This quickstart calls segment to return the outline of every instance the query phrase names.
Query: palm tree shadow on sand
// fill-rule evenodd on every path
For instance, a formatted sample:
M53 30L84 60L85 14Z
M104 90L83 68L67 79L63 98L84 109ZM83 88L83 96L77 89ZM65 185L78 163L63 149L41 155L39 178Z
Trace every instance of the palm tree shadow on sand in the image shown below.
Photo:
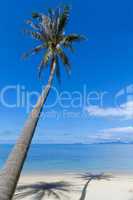
M34 184L21 185L17 187L16 193L15 194L13 200L25 199L27 197L31 197L36 200L41 200L46 198L47 199L52 196L54 198L60 200L64 198L65 199L67 199L65 192L68 192L69 190L70 185L66 182L61 181L59 182L54 182L50 183L42 182L38 182Z
M84 186L82 190L81 197L80 196L79 200L85 200L87 191L87 188L89 184L92 180L100 180L98 181L103 180L107 180L108 181L113 177L111 175L107 175L102 173L103 174L94 174L86 173L82 175L79 177L87 181Z

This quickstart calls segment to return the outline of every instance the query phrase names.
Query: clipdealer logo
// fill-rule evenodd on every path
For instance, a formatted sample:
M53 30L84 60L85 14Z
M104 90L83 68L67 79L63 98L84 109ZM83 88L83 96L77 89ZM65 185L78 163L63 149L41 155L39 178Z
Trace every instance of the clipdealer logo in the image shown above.
M123 102L125 104L131 102L133 102L133 84L131 84L127 86L118 91L115 96L115 105L116 107L120 107L120 109L123 105Z
M73 92L65 91L61 91L60 93L56 87L51 87L51 92L53 96L49 102L45 105L45 108L53 108L57 105L65 109L74 108L72 109L80 108L80 109L90 105L98 105L102 107L103 105L108 92L104 91L105 92L93 91L88 91L87 86L83 85L82 91L71 91ZM1 106L3 106L7 108L26 108L27 113L28 112L35 106L36 102L39 97L41 93L37 91L28 91L25 86L17 85L10 85L5 87L0 90L0 102Z

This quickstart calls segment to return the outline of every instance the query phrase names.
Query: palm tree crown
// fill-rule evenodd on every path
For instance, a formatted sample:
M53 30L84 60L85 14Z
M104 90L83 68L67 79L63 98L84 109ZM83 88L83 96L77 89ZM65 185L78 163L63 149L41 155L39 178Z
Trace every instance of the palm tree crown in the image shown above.
M31 26L31 29L24 31L28 34L33 38L41 42L40 43L40 44L34 48L28 53L24 54L24 58L28 57L29 55L33 55L40 52L42 50L44 50L44 54L40 64L39 65L39 78L42 72L42 71L50 62L54 61L56 64L56 75L59 81L60 79L60 73L59 60L61 60L67 72L70 73L71 69L69 60L67 56L64 51L65 48L70 49L73 53L73 46L72 46L74 42L83 40L86 39L82 36L77 34L72 34L66 35L65 32L65 28L68 22L70 13L70 9L67 5L62 8L58 8L54 10L50 9L49 8L48 13L49 14L45 15L41 13L33 13L32 16L32 20L27 20L27 24Z

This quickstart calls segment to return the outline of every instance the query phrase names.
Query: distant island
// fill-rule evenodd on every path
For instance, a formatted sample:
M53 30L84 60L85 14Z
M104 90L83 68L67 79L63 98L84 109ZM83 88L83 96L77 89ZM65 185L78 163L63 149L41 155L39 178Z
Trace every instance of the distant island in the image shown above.
M73 145L92 145L96 144L100 145L107 144L133 144L133 141L111 141L105 142L107 141L101 141L101 142L87 143L73 143Z
M133 144L133 141L130 142L126 141L112 141L108 142L102 142L92 143L95 144Z

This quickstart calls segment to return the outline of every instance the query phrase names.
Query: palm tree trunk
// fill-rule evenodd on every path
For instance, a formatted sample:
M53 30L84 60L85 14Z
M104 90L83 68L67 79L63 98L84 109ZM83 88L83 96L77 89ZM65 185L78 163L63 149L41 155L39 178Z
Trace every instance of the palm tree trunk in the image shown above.
M51 64L51 71L47 86L43 89L41 96L39 98L37 103L35 107L32 111L25 125L21 135L13 149L3 169L0 174L0 200L11 200L13 196L22 170L25 160L27 156L28 151L36 128L43 106L48 96L49 92L51 88L53 78L55 70L56 64L54 60L53 60Z

